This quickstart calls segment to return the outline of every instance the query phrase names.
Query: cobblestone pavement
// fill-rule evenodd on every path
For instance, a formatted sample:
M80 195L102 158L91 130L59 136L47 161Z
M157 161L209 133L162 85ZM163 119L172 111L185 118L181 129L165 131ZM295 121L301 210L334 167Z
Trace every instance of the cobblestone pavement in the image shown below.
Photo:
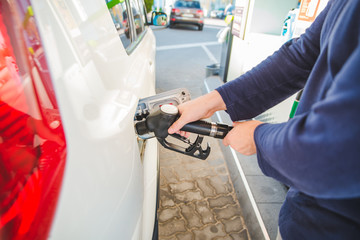
M209 141L212 148L211 153L207 160L203 161L170 151L160 146L160 202L158 211L159 231L159 240L206 240L210 239L223 240L243 240L250 239L234 190L222 152L221 152L218 140L208 138L204 140Z

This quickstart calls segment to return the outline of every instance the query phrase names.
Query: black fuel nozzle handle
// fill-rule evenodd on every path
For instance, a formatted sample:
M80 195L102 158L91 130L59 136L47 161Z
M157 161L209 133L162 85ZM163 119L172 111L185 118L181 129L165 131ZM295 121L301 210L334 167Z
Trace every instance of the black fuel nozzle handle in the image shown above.
M222 124L204 121L202 120L197 120L199 121L192 122L185 125L181 130L182 131L190 132L212 137L221 139L225 138L225 137L229 131L233 129L233 127L225 124Z
M149 115L146 119L146 121L136 123L135 127L138 134L140 136L144 135L152 131L156 137L163 139L168 136L168 129L179 117L178 110L176 106L170 105L163 105L159 110ZM184 131L217 138L223 139L227 134L233 127L223 124L206 122L208 121L199 120L187 124L181 128L181 131Z
M162 105L158 111L154 112L147 116L145 121L135 123L135 128L137 133L140 137L145 135L149 133L154 133L154 135L158 138L165 139L168 135L168 128L175 122L178 117L178 110L176 106L170 105Z

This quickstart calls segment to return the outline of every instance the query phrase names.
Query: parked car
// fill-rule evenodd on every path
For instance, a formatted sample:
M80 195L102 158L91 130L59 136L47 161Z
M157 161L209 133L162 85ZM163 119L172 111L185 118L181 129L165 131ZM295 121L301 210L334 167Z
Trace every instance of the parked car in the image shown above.
M220 9L212 10L210 13L210 17L212 18L216 18L223 19L224 17L224 8L218 8Z
M58 0L54 1L32 0L9 0L0 2L0 196L0 239L69 239L156 239L156 214L158 174L158 155L156 139L147 140L146 144L137 138L134 129L134 116L139 99L155 94L155 37L147 21L143 0L108 1L102 0Z
M185 0L179 0L174 3L174 6L171 11L170 18L170 22L169 27L171 28L175 26L177 24L185 24L196 25L200 31L203 29L204 23L204 14L199 1Z

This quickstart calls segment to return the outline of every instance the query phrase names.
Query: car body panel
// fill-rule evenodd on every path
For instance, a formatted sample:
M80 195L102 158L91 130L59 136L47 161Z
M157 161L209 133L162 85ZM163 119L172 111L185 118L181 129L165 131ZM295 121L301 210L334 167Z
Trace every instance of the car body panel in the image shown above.
M148 27L141 37L140 41L129 54L123 46L105 3L104 0L60 0L52 1L34 0L32 3L47 54L48 61L59 106L64 125L64 129L68 147L68 157L59 201L49 239L131 239L138 235L145 240L151 237L154 221L155 205L151 199L155 199L157 193L153 191L156 183L152 182L150 186L144 185L144 179L154 178L156 174L157 151L152 150L152 155L143 160L152 161L151 168L146 167L141 159L136 135L133 128L133 119L138 100L140 98L155 94L155 37ZM153 215L143 213L143 209L153 209ZM153 148L158 148L153 144L148 144Z

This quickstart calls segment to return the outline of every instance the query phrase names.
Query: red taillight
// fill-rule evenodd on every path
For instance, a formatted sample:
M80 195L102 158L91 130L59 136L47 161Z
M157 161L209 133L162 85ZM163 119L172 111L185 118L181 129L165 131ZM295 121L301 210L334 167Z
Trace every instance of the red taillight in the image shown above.
M172 9L172 13L180 13L180 9L174 8Z
M176 21L176 19L175 18L171 18L171 21Z
M49 232L61 184L66 155L65 138L46 59L31 5L28 0L20 0L16 1L2 1L0 5L0 117L0 233L0 239L46 239Z
M197 14L203 14L203 10L197 10Z

